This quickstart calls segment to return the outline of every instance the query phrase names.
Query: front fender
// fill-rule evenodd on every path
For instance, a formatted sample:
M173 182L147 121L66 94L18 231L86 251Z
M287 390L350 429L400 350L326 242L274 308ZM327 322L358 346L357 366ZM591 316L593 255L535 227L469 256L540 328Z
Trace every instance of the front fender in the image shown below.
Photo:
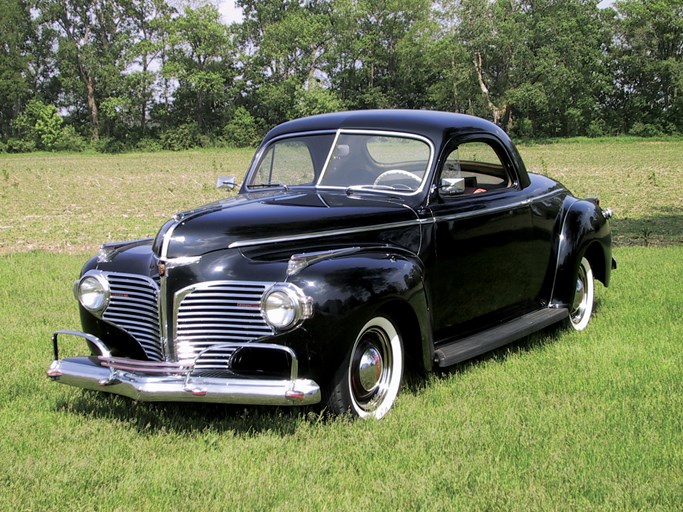
M359 250L348 255L328 259L314 263L287 280L300 287L314 301L313 316L302 325L312 338L311 356L321 364L328 377L339 367L363 326L371 317L382 314L390 317L398 326L404 340L407 363L417 363L418 367L431 368L431 348L429 330L429 314L424 287L424 271L422 263L417 257L405 251L383 248Z
M605 286L609 285L612 266L611 235L611 229L608 221L596 200L587 199L571 201L567 200L563 208L564 213L558 238L557 259L553 289L551 296L551 305L557 307L566 307L572 302L575 291L575 278L581 259L585 256L589 261L593 270L595 278L602 282Z

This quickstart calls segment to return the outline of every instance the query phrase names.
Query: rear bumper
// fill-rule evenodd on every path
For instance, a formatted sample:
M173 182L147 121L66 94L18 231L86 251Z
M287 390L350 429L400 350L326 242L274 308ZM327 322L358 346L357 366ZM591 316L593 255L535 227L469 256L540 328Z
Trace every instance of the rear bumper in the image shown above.
M320 387L312 380L299 378L296 354L287 347L264 345L265 348L287 351L292 359L292 371L289 379L273 379L230 377L225 378L194 376L192 366L182 366L171 363L153 363L121 358L113 358L105 344L95 336L75 331L58 331L53 335L54 359L47 372L48 376L55 381L72 386L122 395L140 401L202 402L211 403L300 406L319 403L321 399ZM74 336L85 339L99 350L100 356L59 359L58 337L63 335Z

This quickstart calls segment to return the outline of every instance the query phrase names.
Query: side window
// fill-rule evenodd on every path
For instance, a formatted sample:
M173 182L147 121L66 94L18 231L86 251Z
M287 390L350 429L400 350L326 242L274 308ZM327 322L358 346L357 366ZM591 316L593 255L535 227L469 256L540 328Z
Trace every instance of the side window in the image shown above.
M315 175L314 165L308 144L304 141L294 140L290 141L281 141L270 146L259 164L250 186L261 186L277 184L292 185L298 185L312 183Z
M484 193L513 186L514 182L500 158L492 146L487 141L468 141L453 147L445 161L441 176L440 190L442 195L449 196Z

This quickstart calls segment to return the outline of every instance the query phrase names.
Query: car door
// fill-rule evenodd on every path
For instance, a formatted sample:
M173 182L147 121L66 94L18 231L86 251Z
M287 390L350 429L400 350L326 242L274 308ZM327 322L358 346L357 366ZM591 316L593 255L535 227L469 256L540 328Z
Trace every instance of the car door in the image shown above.
M538 307L534 302L542 285L546 265L539 265L534 253L537 243L532 225L530 209L524 191L520 186L517 173L501 142L490 136L471 136L452 140L447 146L442 158L431 205L433 220L433 251L428 282L435 340L439 342L467 335L497 324Z

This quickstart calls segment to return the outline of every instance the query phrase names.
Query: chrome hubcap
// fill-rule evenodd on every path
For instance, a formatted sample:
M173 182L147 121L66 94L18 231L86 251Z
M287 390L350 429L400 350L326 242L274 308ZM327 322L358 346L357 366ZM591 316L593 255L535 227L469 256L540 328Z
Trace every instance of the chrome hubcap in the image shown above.
M369 393L373 392L379 384L382 372L382 360L379 351L374 347L369 347L363 354L360 360L358 371L359 382L364 392Z
M374 327L366 331L356 347L351 364L351 389L355 400L359 407L366 411L374 411L385 397L392 374L391 368L392 362L389 344L389 340L383 330Z

